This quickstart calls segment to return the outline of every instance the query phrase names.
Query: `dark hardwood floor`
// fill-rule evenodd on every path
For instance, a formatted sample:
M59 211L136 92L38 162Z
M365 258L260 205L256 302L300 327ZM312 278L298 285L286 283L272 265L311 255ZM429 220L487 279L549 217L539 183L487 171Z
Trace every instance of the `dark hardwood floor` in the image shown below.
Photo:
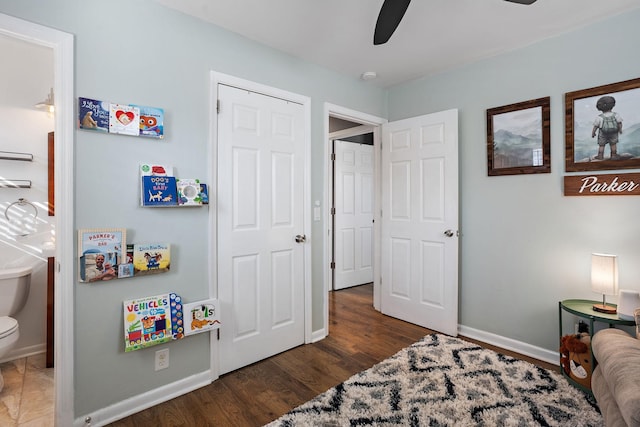
M373 309L372 304L373 285L365 285L330 293L329 300L330 321L329 336L314 344L304 345L222 376L210 385L128 417L109 425L117 427L163 426L171 427L216 426L262 426L337 384L387 358L433 331L383 315ZM474 340L468 340L500 352L524 359L548 369L559 370L556 366L481 343Z

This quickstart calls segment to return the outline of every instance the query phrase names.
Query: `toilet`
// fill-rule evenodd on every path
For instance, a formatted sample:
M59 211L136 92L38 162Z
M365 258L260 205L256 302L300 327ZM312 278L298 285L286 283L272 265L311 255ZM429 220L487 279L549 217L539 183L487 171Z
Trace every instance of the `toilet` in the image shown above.
M31 279L32 268L29 266L4 269L0 269L0 360L4 359L14 347L18 340L19 336L19 326L17 320L9 316L19 312L24 306L28 297ZM0 371L0 391L2 390L3 382L2 375Z

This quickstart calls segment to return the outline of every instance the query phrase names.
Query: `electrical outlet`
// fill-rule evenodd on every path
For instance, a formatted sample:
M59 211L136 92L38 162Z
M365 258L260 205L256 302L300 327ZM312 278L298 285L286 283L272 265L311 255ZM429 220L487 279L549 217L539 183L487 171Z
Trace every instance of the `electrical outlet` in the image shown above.
M169 348L165 348L167 349L162 349L155 352L155 371L157 371L168 368L169 366Z

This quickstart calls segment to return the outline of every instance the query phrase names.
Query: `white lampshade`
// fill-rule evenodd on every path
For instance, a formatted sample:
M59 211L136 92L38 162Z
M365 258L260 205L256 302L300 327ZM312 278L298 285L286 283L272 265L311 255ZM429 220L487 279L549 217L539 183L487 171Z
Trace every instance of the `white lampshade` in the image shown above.
M617 255L594 253L592 255L592 269L591 274L592 290L600 294L607 295L616 295L618 291L618 278Z

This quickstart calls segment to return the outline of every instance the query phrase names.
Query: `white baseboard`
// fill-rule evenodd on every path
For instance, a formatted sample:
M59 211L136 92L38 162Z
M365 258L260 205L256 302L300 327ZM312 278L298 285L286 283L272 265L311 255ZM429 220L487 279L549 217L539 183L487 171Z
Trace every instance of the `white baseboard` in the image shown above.
M35 345L19 348L13 350L4 357L0 362L1 363L35 355L47 352L46 351L46 344L37 344Z
M311 341L311 343L314 343L319 341L323 339L327 336L327 334L324 328L312 332Z
M95 412L83 415L74 421L74 427L83 427L89 425L86 421L90 417L90 425L94 427L103 426L169 400L210 384L211 382L211 374L208 370L197 374L149 391L101 409Z
M466 337L474 339L493 345L512 351L555 365L559 365L559 352L552 351L509 338L501 336L462 325L458 325L458 330L459 334Z

